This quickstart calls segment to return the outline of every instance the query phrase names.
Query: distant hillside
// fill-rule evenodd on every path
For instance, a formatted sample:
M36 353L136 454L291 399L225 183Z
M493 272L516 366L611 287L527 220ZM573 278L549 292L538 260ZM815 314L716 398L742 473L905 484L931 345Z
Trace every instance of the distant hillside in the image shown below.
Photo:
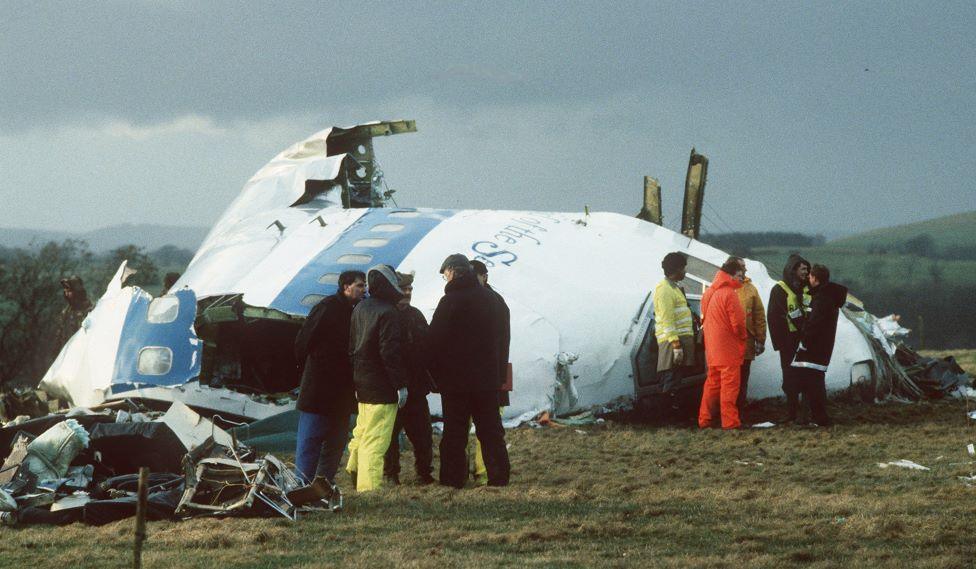
M68 239L79 239L87 242L93 252L103 252L125 245L131 244L149 250L154 250L166 245L172 245L182 249L196 250L202 242L209 229L204 227L188 227L157 225L143 225L123 224L81 233L76 233L42 230L6 228L0 228L0 247L25 247L33 243L43 243L49 241L62 241Z
M932 257L940 257L950 259L976 259L976 211L973 211L915 223L884 228L832 241L826 245L831 248L880 253L901 253Z

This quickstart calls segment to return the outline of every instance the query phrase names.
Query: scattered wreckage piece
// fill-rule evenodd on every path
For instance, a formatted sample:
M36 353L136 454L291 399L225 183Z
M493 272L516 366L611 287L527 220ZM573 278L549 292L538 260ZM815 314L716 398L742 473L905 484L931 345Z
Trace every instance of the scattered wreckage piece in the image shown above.
M165 414L142 409L128 403L98 412L80 408L27 421L3 430L26 429L3 434L10 450L0 469L0 521L7 525L41 524L62 525L78 522L101 525L133 516L137 510L138 467L149 465L155 471L149 476L148 520L172 519L212 513L193 506L193 496L205 497L211 478L229 465L248 486L243 503L227 508L227 515L280 515L295 520L298 509L287 500L287 493L302 485L286 465L270 454L254 461L253 451L239 443L233 436L182 403L175 402ZM217 493L225 500L230 496L224 488ZM176 514L185 498L188 505ZM186 492L190 486L200 491Z
M177 514L204 513L214 515L264 515L270 510L292 520L297 520L297 509L288 499L287 494L303 485L289 468L272 455L267 455L255 462L242 462L236 458L205 458L194 464L188 464L186 474L186 489L176 510Z
M880 319L865 311L859 300L850 295L843 312L861 334L873 347L871 361L856 365L852 370L851 387L862 394L862 398L868 401L886 398L897 400L918 400L928 398L940 398L952 394L964 395L966 389L973 385L973 377L966 373L951 356L940 359L923 356L905 345L904 340L909 331L903 328L892 328L893 316Z

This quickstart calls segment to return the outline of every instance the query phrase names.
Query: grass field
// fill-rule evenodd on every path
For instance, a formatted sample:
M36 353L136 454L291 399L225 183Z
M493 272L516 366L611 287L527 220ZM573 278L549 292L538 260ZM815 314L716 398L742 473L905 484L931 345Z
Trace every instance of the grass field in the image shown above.
M345 513L315 514L294 523L281 519L197 519L179 523L151 522L144 560L146 567L453 567L457 566L638 567L825 567L848 566L897 567L971 567L976 551L971 522L976 514L976 490L958 477L976 474L965 444L976 441L976 430L966 421L964 401L953 400L911 404L864 405L835 401L831 408L838 425L829 430L788 427L722 432L675 427L657 428L614 421L583 428L515 429L508 434L513 465L513 484L505 489L469 488L461 491L417 486L408 474L402 486L361 497L350 492ZM130 565L132 521L97 527L0 529L0 559L4 567L120 567ZM783 416L778 402L764 401L752 405L746 419L756 422ZM929 472L881 467L877 464L905 458L932 468ZM976 350L959 358L976 372Z

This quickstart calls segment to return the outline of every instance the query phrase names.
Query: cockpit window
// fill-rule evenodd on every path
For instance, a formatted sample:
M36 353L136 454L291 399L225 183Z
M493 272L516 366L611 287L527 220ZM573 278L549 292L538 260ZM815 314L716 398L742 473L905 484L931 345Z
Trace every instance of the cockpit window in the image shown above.
M175 296L165 296L152 300L149 305L147 315L147 322L154 324L165 324L175 321L179 313L179 299Z

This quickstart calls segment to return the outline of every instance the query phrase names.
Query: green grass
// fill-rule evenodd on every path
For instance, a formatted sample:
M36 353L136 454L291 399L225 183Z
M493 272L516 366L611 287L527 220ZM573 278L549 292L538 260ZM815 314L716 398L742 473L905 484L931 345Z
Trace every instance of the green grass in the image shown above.
M871 253L854 249L845 249L829 244L819 247L790 249L773 247L754 249L754 257L765 264L773 278L781 278L783 267L790 253L797 252L812 263L824 264L830 268L832 279L852 287L855 294L858 288L898 288L923 290L937 280L943 285L955 286L972 285L976 280L976 260L948 260L920 258L908 255Z
M211 568L216 567L722 567L970 567L976 551L972 530L975 490L957 477L976 474L965 448L976 436L965 416L966 403L952 400L911 404L864 405L834 401L831 410L838 424L830 430L782 427L725 433L677 427L659 428L615 422L581 428L516 429L507 433L513 465L513 484L506 488L468 488L461 491L418 486L408 473L402 486L361 496L349 491L346 511L338 515L315 513L293 524L283 519L204 519L149 523L145 567ZM129 565L133 526L130 519L103 527L0 529L0 558L3 566L105 568ZM753 422L781 417L784 411L778 402L763 401L753 405L746 418ZM907 458L932 468L926 472L878 467L878 463ZM976 372L976 350L960 356Z
M924 235L929 235L937 248L960 246L976 246L976 211L972 211L910 224L895 226L876 230L832 241L828 245L835 248L865 250L875 247L892 248L910 239Z

